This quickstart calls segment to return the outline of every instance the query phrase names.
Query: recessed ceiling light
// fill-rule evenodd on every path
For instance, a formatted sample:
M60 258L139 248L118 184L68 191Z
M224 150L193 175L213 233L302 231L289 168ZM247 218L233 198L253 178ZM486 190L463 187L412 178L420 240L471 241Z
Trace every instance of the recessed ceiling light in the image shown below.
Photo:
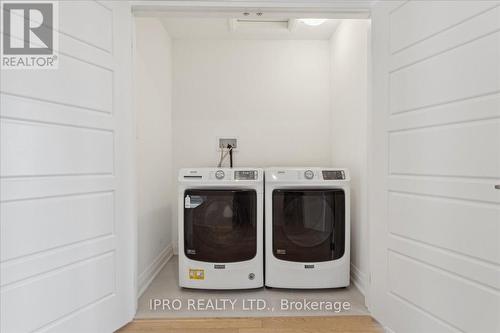
M327 19L311 18L307 18L303 19L300 19L298 20L305 24L311 26L318 26L322 24L327 21Z

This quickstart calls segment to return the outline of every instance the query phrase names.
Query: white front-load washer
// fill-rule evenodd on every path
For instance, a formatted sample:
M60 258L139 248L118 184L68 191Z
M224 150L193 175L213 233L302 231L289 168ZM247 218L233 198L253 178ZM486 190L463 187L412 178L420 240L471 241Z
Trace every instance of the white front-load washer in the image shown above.
M265 170L265 285L269 287L284 288L302 288L307 289L344 287L349 285L350 253L350 194L348 170L332 168L270 168Z
M256 168L195 168L179 170L179 204L178 208L179 236L179 283L181 287L205 289L246 289L263 287L263 170Z

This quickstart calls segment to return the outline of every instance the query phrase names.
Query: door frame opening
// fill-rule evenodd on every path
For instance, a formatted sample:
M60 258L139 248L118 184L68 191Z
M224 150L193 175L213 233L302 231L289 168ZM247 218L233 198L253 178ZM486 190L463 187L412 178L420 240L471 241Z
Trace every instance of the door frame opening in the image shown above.
M207 2L193 1L131 1L132 17L175 17L180 18L184 17L215 18L243 18L247 15L254 15L264 12L266 17L313 18L340 19L371 19L371 11L372 1L364 0L356 1L316 2L312 3L305 1L292 1L257 3L250 1L238 2L216 1ZM373 133L372 122L373 113L372 106L372 81L371 64L372 60L371 47L371 33L369 29L368 34L367 102L367 120L366 165L363 171L367 180L365 198L366 205L363 210L362 216L365 220L367 234L366 239L368 243L365 248L369 249L371 239L370 226L369 199L372 179L367 176L373 173L369 170L374 164L373 156L369 153L373 149L370 139ZM367 285L365 291L365 304L370 310L370 275L371 259L369 253L366 253L368 266L367 277ZM138 251L137 244L137 227L138 221L136 217L135 237L136 251ZM137 121L137 111L134 107L134 129ZM136 286L138 271L135 272ZM135 52L133 52L133 61L135 61ZM137 156L133 156L135 161Z

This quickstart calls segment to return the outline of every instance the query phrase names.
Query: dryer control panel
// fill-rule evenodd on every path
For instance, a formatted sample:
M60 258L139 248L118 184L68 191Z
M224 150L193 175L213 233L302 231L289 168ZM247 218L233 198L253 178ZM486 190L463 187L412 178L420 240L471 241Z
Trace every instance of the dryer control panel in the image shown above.
M337 168L306 167L302 168L270 168L266 169L266 182L276 182L281 183L296 182L306 184L318 184L320 183L331 184L335 182L346 182L350 181L350 178L348 169L342 168Z

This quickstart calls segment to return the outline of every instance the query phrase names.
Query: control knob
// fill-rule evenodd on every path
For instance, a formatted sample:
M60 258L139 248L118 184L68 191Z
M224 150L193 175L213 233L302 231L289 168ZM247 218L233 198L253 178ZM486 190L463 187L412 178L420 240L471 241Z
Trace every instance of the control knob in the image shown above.
M225 174L223 170L219 170L217 171L216 171L215 175L216 179L220 180L224 178L225 176Z
M304 172L304 176L305 178L311 180L309 179L313 179L314 175L314 172L311 170L307 170Z

